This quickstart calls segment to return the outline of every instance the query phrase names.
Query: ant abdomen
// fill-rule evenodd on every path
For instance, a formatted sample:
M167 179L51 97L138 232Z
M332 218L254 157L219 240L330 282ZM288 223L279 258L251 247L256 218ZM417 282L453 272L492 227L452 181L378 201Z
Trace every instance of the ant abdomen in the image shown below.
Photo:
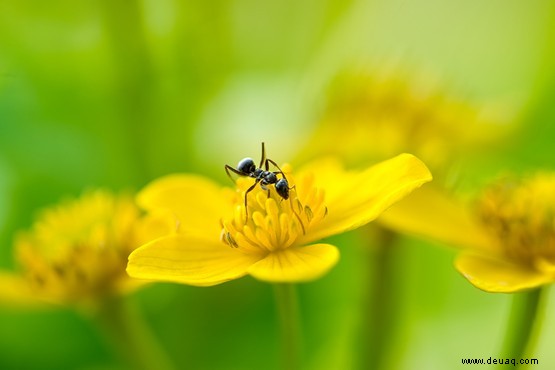
M256 166L253 159L251 158L244 158L239 162L237 166L237 170L246 176L248 176L256 170Z

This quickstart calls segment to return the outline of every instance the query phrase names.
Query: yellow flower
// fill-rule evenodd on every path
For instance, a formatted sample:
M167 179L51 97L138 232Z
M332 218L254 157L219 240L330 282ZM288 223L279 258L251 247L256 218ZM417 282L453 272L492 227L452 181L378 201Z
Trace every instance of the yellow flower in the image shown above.
M404 154L359 172L346 172L335 162L330 160L314 163L294 174L288 165L282 168L289 183L290 198L282 199L271 184L266 191L257 185L247 196L247 209L245 209L245 192L255 181L251 178L238 178L237 189L223 188L205 178L187 174L171 175L154 181L138 194L138 204L148 211L164 210L174 213L179 222L179 230L176 234L157 239L135 250L129 257L128 273L135 278L175 282L199 286L210 286L248 275L269 282L296 282L313 280L323 275L337 263L340 254L334 245L316 242L326 237L356 228L371 221L391 205L422 184L431 180L431 175L423 163L412 155Z
M501 111L477 105L468 100L458 97L427 76L408 73L398 69L386 70L382 68L348 69L337 75L330 85L322 109L317 118L314 132L300 156L301 160L314 155L337 155L350 165L358 166L376 162L403 152L412 153L424 161L434 175L434 183L412 194L395 205L395 212L388 213L390 219L397 215L403 219L398 222L415 224L418 229L431 228L435 232L442 232L448 241L450 233L461 234L453 226L438 231L434 222L421 222L420 211L434 207L427 203L432 193L436 198L457 180L457 172L463 159L468 163L486 150L490 150L495 143L508 136L514 127L506 124ZM380 218L376 221L381 226L389 225ZM438 221L442 221L443 215L437 215Z
M338 155L352 165L363 164L391 157L403 152L413 153L427 164L436 178L439 173L444 172L461 151L465 152L498 138L508 127L500 124L500 113L488 112L466 100L452 96L428 79L420 79L398 70L380 72L378 68L373 68L371 73L366 70L347 70L337 76L330 85L322 111L319 115L314 133L301 157L308 157L312 155Z
M446 197L439 197L437 193L427 192L427 207L421 207L420 217L418 221L411 220L409 214L399 214L398 210L392 209L383 215L382 220L394 228L415 233L465 248L456 259L455 266L472 284L483 290L491 292L514 292L540 286L555 281L555 173L538 173L533 176L517 180L504 178L485 189L479 199L473 203L457 201ZM433 222L433 226L424 225Z
M172 229L171 218L158 214L142 218L138 209L130 197L117 197L102 189L85 193L81 198L67 201L43 211L30 230L19 234L15 242L15 253L22 273L0 272L0 299L30 303L40 301L62 304L87 304L111 295L123 293L137 286L137 282L129 278L125 272L127 257L132 250L147 240L159 235L170 233Z

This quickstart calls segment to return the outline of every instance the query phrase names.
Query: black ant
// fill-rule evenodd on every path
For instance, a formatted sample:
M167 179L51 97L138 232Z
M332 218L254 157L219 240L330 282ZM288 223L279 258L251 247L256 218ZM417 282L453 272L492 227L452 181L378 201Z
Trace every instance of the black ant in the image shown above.
M268 191L268 197L271 190L267 187L273 184L278 195L285 200L289 199L289 192L291 189L285 175L278 165L272 160L266 157L265 146L263 141L262 143L262 153L259 167L257 168L252 158L243 158L238 164L236 169L228 165L225 165L225 169L228 176L233 180L229 171L231 171L240 176L255 178L255 183L246 190L245 195L245 209L248 220L247 201L247 195L259 184L262 189ZM276 167L279 171L269 171L269 163ZM282 178L278 179L278 173ZM265 169L262 169L263 165Z

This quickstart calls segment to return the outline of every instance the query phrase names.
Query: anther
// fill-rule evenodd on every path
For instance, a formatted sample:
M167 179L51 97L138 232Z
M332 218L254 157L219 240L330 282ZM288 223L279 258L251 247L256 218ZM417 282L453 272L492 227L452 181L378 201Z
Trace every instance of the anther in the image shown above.
M238 245L234 238L232 236L230 232L223 230L222 229L221 240L226 243L231 247L234 248L238 248Z
M313 213L311 209L308 205L305 205L304 210L305 213L308 221L310 223L313 218Z
M66 274L66 270L63 265L58 264L54 264L53 267L54 272L61 278L64 278Z

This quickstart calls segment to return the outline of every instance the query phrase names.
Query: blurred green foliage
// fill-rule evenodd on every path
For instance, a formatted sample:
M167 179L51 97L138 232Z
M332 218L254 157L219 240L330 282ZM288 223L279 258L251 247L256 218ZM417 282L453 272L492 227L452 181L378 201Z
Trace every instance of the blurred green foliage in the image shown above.
M389 62L421 68L445 79L446 84L471 95L477 102L503 104L522 127L516 138L468 169L467 182L506 170L526 171L539 166L555 169L552 143L555 136L554 7L550 1L390 1L289 1L219 0L204 2L169 0L8 1L0 1L0 268L14 268L11 242L15 231L29 226L38 209L93 186L136 190L157 176L178 171L195 171L226 181L222 167L247 155L256 156L263 139L276 162L283 162L294 154L312 128L323 88L337 70L354 61ZM398 303L392 350L387 354L392 369L458 369L461 357L495 357L507 310L508 296L482 293L471 286L452 269L453 251L405 237L397 242L391 285ZM278 341L271 287L249 278L207 289L162 284L149 287L130 298L139 305L149 323L180 369L278 369ZM326 278L300 287L306 358L309 369L350 369L365 346L357 341L358 329L365 314L360 303L372 284L369 277L373 255L360 234L351 233L333 239L342 249L342 261ZM0 369L117 369L118 361L95 326L70 310L35 311L0 307ZM537 369L548 369L555 365L555 354L549 349L555 339L555 319L548 312L536 357L541 361Z

